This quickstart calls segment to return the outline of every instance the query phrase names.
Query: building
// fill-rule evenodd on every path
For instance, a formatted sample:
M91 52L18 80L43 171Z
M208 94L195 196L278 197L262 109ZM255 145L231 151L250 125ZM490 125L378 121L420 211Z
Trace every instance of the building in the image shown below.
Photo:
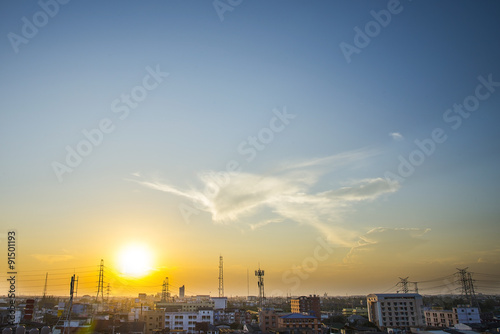
M272 328L277 328L278 324L278 316L274 310L274 309L270 308L267 308L260 310L258 314L259 326L262 332L266 333L267 332Z
M214 301L210 300L196 300L192 301L172 302L163 301L159 301L155 302L155 309L162 309L168 312L195 312L202 309L213 309L215 305Z
M412 327L424 326L425 323L422 311L423 303L422 297L420 294L410 293L405 294L371 294L367 296L367 304L369 320L378 326L383 331L388 328L408 330Z
M278 331L295 332L308 333L317 334L321 332L320 324L317 317L311 315L307 315L299 313L292 313L285 315L279 316L277 319Z
M291 313L299 313L306 314L314 316L318 319L321 319L321 313L320 300L319 296L313 295L315 296L302 296L297 298L291 299Z
M460 305L457 307L452 309L456 317L457 321L457 323L468 324L476 324L481 323L480 313L478 308L476 307L471 307L468 305Z
M162 310L148 310L142 312L139 316L139 320L145 323L145 334L153 334L153 333L164 329L165 323L165 312Z
M471 307L464 305L459 305L459 306L450 310L434 309L428 310L424 310L424 315L427 326L438 327L452 327L460 323L463 324L476 324L481 323L479 308L475 307Z
M351 315L356 315L364 317L368 317L368 312L367 308L363 307L357 307L355 308L344 308L342 311L342 315L346 317L353 316Z
M164 328L168 328L171 332L174 331L182 331L188 334L194 334L198 332L197 328L196 330L197 323L205 323L210 325L214 324L214 310L199 310L192 312L164 312Z
M217 325L225 324L229 324L229 325L234 323L243 325L244 324L251 323L252 315L249 311L237 309L214 309L214 324Z
M212 301L214 302L214 309L226 309L227 305L227 297L212 297L211 300Z
M184 285L180 287L179 288L179 298L182 299L185 297L185 287Z
M424 310L424 314L425 320L427 326L436 327L451 327L458 323L458 320L453 310L449 310L435 309L431 309L429 310Z

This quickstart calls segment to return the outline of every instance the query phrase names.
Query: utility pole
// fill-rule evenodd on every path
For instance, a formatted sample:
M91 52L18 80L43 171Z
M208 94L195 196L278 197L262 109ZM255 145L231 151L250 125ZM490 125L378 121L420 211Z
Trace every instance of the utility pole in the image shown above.
M224 297L224 291L223 272L223 258L224 257L220 256L219 261L219 289L218 287L219 293L219 297Z
M75 293L75 297L77 297L78 288L79 276L77 276L76 279L76 284Z
M458 272L456 274L461 285L462 289L462 297L469 302L470 307L479 306L476 299L474 286L474 282L472 278L472 273L467 271L468 267L462 269L457 268Z
M418 295L418 282L412 282L408 281L409 277L404 278L400 277L400 282L397 283L397 286L401 287L401 289L396 291L398 292L396 293L401 293L399 292L405 293L409 293L411 289L410 290L409 285L410 283L414 285L414 293L417 293Z
M401 291L404 293L408 293L409 292L408 283L408 279L409 277L404 278L398 277L400 278L400 282L397 285L401 287L401 288L402 289L397 291L398 294Z
M46 275L44 287L43 296L43 300L45 300L47 291L47 285L48 277L48 273L47 271Z
M104 267L103 260L102 258L100 264L99 275L98 288L96 298L96 303L98 302L99 294L101 294L101 301L102 303L104 299L103 295L104 291Z
M167 290L166 292L167 296L167 300L170 301L170 297L169 286L169 279L167 276L166 281L166 286Z
M75 276L74 274L71 278L70 287L70 297L68 309L67 314L67 322L64 327L64 331L63 334L66 332L66 327L68 327L68 334L71 332L71 314L72 310L73 298L75 282Z

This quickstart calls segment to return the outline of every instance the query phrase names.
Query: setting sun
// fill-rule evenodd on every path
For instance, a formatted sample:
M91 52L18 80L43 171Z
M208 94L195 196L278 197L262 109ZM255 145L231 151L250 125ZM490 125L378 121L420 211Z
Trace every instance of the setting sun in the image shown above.
M118 255L118 263L119 269L121 273L130 276L137 277L141 277L147 275L151 271L152 267L152 254L149 249L145 246L141 245L129 245L124 248Z

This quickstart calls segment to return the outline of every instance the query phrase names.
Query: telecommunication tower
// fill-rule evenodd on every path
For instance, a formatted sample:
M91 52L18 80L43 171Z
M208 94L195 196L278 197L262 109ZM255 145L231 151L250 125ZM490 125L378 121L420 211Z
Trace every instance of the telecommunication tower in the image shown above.
M218 279L219 281L219 287L218 289L219 293L219 297L224 297L224 291L223 272L223 258L224 257L220 256L219 263L219 275Z
M261 270L259 265L259 269L255 271L255 276L259 277L258 278L259 296L259 305L262 309L264 302L265 297L264 294L264 270Z

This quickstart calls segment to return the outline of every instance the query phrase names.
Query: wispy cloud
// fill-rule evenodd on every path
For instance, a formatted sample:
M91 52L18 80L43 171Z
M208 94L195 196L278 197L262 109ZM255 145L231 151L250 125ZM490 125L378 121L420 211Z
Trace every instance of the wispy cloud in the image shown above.
M252 230L256 230L257 229L265 226L271 224L280 223L284 221L284 219L272 219L268 220L262 221L258 223L252 224L249 225Z
M485 251L482 251L474 252L480 256L477 259L477 263L481 263L498 264L500 263L500 248L497 248Z
M405 139L404 138L402 134L398 132L391 132L393 133L389 133L389 134L393 139L397 141L401 141Z
M372 229L362 236L360 236L356 245L352 247L350 251L346 256L344 260L345 263L368 263L385 258L394 260L396 255L400 255L408 252L427 241L422 237L431 230L430 229L414 228L396 228L378 227Z
M214 176L218 174L212 170L198 174L202 187L183 190L161 181L134 180L146 187L169 193L191 200L196 208L210 213L215 223L232 223L246 217L245 221L251 221L252 217L264 209L270 210L273 214L268 220L259 223L249 224L252 230L268 224L287 220L310 225L322 232L332 243L351 246L356 237L357 233L341 225L343 209L353 206L356 202L373 200L381 196L398 190L399 184L394 182L388 183L384 178L372 178L350 181L346 187L318 192L311 191L323 175L345 165L360 161L377 154L374 150L360 150L327 157L294 163L275 170L271 173L263 175L242 172L233 174L224 182L217 182Z

